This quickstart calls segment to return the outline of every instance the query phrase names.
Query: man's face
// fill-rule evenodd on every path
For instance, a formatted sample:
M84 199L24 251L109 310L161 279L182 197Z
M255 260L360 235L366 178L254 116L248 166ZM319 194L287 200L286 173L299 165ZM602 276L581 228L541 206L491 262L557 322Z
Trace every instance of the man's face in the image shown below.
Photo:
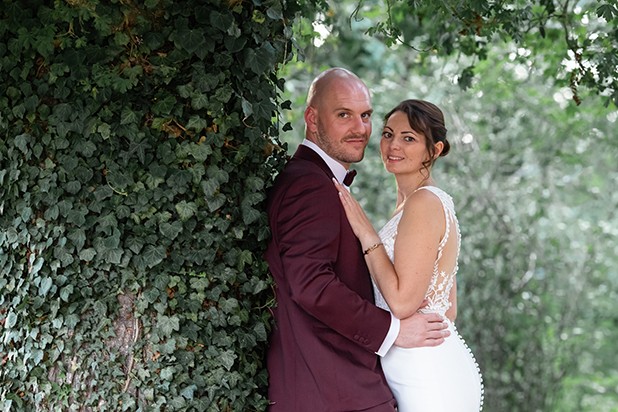
M307 108L311 139L329 155L346 167L351 163L359 162L363 157L372 129L371 116L372 112L370 95L363 83L340 79L339 81L333 81L329 88L324 91L316 106Z

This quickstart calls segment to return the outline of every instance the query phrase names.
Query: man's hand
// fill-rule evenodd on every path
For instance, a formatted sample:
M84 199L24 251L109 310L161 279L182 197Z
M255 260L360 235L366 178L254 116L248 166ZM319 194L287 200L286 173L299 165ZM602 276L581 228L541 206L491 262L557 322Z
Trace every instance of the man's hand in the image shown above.
M413 315L400 321L400 330L394 344L397 346L408 348L418 347L437 346L443 343L445 338L449 336L450 332L446 329L448 326L443 317L435 313L422 313L418 312Z

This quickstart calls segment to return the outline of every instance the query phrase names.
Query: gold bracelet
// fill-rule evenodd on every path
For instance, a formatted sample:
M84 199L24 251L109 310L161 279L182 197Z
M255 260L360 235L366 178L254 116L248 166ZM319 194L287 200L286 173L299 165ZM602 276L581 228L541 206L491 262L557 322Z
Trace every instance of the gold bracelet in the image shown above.
M371 246L365 250L364 250L363 254L366 255L367 255L371 252L376 249L384 243L381 242L379 242Z

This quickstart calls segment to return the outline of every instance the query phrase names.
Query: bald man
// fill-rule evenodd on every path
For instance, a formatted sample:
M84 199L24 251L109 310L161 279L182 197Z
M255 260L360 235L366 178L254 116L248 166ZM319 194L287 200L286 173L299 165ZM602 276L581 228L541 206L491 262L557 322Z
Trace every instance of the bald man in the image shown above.
M270 339L268 358L270 412L334 412L353 411L394 412L396 404L380 367L379 359L393 344L404 347L434 346L442 343L447 335L445 324L437 314L416 314L409 318L400 320L375 305L370 277L360 245L349 224L331 179L344 182L349 166L362 160L372 129L370 91L354 73L342 68L333 68L323 72L315 78L309 89L305 114L305 139L279 176L269 194L267 207L272 235L265 256L276 284L275 324Z

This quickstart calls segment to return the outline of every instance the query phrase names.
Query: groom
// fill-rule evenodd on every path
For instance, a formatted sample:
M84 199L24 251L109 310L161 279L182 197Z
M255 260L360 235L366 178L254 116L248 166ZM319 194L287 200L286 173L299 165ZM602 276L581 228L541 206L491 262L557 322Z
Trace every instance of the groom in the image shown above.
M369 90L355 74L343 68L332 68L318 75L310 86L304 118L306 126L305 139L279 176L269 194L267 207L272 235L265 256L276 283L277 306L274 310L275 325L271 334L268 358L270 412L305 412L350 411L394 412L396 403L385 381L377 355L383 356L393 344L405 347L431 346L440 345L448 334L441 318L435 314L416 314L409 318L400 320L374 305L371 281L360 244L351 229L331 179L343 182L350 164L361 161L372 130L371 118L372 110Z

